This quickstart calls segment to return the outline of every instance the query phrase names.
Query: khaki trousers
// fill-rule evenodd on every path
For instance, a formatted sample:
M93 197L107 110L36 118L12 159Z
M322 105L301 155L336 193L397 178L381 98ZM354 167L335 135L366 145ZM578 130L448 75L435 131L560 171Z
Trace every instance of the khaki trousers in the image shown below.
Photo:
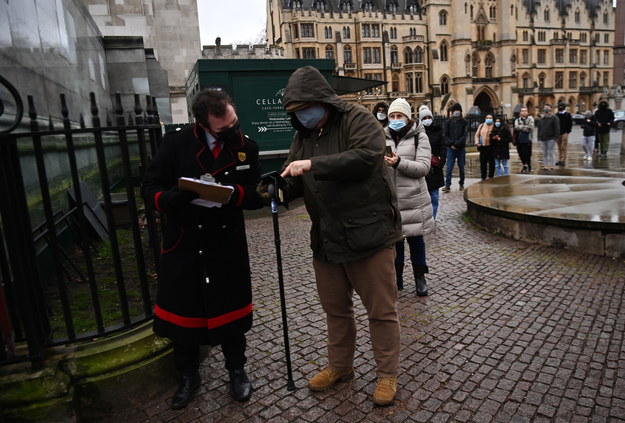
M390 245L366 258L339 264L330 263L314 259L313 263L316 276L316 282L321 304L326 314L328 335L328 357L329 367L334 371L344 371L353 367L356 338L356 324L353 306L353 291L359 295L367 312L373 352L377 367L377 377L394 377L398 376L400 345L400 331L396 308L397 292L394 263L395 254L394 245Z
M567 157L567 152L568 138L569 134L567 133L563 133L557 138L558 154L558 161L563 162L565 162Z

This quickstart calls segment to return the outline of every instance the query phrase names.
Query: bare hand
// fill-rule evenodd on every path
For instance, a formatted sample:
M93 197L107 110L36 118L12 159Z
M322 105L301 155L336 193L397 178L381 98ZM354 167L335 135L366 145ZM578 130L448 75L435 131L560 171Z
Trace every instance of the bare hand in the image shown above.
M282 177L289 176L294 176L292 177L300 176L307 172L311 170L312 164L311 160L298 160L290 163L281 175Z
M398 160L398 155L394 152L393 152L391 157L385 156L384 157L385 162L387 165L388 166L395 166L395 165L399 159Z

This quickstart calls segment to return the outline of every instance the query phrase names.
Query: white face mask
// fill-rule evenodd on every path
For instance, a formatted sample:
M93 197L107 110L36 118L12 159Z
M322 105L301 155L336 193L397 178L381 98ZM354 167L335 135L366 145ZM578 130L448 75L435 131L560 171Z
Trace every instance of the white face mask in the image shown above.
M377 115L377 119L381 121L386 119L387 117L388 116L384 113L378 112Z
M425 119L427 120L422 120L422 124L427 127L431 125L433 121L431 120L433 119Z

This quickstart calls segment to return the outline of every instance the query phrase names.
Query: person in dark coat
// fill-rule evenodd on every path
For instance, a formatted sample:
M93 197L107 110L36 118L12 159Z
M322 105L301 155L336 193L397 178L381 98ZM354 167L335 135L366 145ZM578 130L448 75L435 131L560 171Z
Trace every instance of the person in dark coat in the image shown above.
M462 107L458 102L451 106L452 117L446 121L444 128L444 141L447 147L446 174L445 186L442 191L446 193L450 192L451 188L452 175L455 161L457 160L459 172L459 189L461 192L464 188L465 173L466 153L466 144L468 132L468 122L462 116Z
M379 102L374 106L373 111L374 116L376 116L376 120L379 122L382 127L386 127L389 121L388 116L388 110L389 106L384 102Z
M368 109L345 102L335 93L321 73L311 65L296 70L288 80L283 101L296 132L281 174L288 184L285 194L287 200L302 196L311 220L311 244L317 289L328 327L328 366L309 380L309 390L322 392L336 383L354 378L354 357L357 335L352 295L354 291L359 295L367 311L378 382L373 394L373 404L385 406L392 404L396 395L400 352L400 330L396 307L397 295L395 268L395 243L402 239L401 219L393 183L384 160L385 136L382 128Z
M200 384L199 367L199 345L221 345L233 395L239 402L250 399L252 387L244 370L246 342L245 334L252 326L252 303L251 280L243 210L261 208L264 202L256 190L261 174L258 145L242 133L234 106L229 96L223 91L205 90L198 94L194 101L192 108L196 123L188 128L166 135L157 153L146 169L141 189L146 206L159 212L163 221L162 248L156 304L154 310L154 332L173 341L175 365L181 380L179 388L173 396L171 405L173 409L183 408L189 403ZM224 204L198 204L197 193L177 189L179 177L199 178L208 173L221 185L234 187L230 199Z
M557 139L558 155L558 160L555 164L558 166L565 166L566 161L568 140L569 135L572 130L572 117L570 113L566 111L566 107L565 103L560 102L558 105L558 111L557 116L559 120L560 126L560 134Z
M610 132L614 119L614 114L608 106L607 101L601 101L598 108L595 112L595 116L597 124L596 147L598 151L598 155L602 158L606 158L609 147Z
M432 204L433 210L433 217L436 218L437 212L439 205L439 189L445 185L444 174L443 169L446 162L447 152L447 148L444 142L443 135L443 131L442 127L434 122L431 110L425 104L419 108L419 119L424 127L430 143L432 157L430 170L426 177L426 181Z
M592 160L593 152L598 124L596 119L591 111L586 111L584 120L581 126L583 130L582 146L585 154L583 160Z
M495 118L494 127L490 133L491 138L492 152L495 164L495 176L509 175L509 161L510 157L509 150L509 145L512 140L512 135L504 119L498 117Z

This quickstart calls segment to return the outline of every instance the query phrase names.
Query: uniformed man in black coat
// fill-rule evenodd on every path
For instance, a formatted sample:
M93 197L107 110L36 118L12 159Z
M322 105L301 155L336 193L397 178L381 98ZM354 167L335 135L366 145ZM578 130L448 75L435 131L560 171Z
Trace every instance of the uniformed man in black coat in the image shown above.
M172 400L171 409L181 409L189 403L200 384L199 367L199 345L221 345L233 395L239 401L246 401L251 397L252 386L244 370L246 342L245 335L252 325L252 300L250 271L243 213L243 209L260 209L264 204L255 190L260 179L259 151L257 144L242 133L232 99L223 91L205 90L198 94L194 101L192 108L196 124L181 131L166 135L157 153L146 170L142 186L142 193L147 206L158 211L163 221L162 259L160 264L157 299L154 311L154 330L156 334L173 340L175 365L180 377L180 385ZM221 185L234 187L232 194L225 204L198 204L197 193L177 189L179 177L199 178L208 173Z

